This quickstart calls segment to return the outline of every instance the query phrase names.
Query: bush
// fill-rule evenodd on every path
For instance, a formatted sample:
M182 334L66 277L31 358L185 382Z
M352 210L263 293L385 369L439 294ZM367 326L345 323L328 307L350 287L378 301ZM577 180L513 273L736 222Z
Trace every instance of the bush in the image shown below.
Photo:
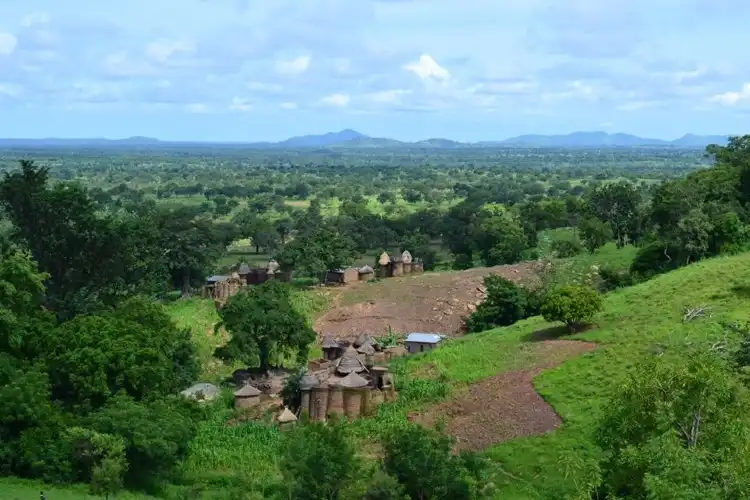
M583 252L583 246L580 241L576 239L570 240L555 240L551 243L550 247L557 257L562 258L573 257Z
M602 308L601 297L594 289L586 286L570 284L553 291L545 298L541 311L546 321L560 321L565 323L572 332L585 324Z
M629 287L638 283L638 279L631 273L627 270L617 270L609 268L600 268L599 275L601 282L600 289L604 292L613 290L619 288Z
M491 275L484 278L484 284L487 290L487 298L479 305L477 309L466 321L467 329L471 332L479 332L501 326L507 326L527 317L529 312L529 303L527 291L511 281L496 275Z
M660 242L653 242L639 249L630 267L630 273L636 275L646 278L675 269L684 261L680 259L681 253L679 249L667 244Z

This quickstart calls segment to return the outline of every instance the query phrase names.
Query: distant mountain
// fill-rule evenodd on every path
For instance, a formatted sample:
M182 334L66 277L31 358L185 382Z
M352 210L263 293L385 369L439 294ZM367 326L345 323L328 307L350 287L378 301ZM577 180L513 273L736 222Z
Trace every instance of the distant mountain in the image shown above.
M368 137L356 131L350 129L346 129L339 132L331 132L319 135L309 135L293 137L275 144L281 147L325 147L337 145L343 143L360 139L367 139Z
M448 149L477 147L570 148L647 147L664 147L703 148L710 144L726 144L730 136L718 135L709 135L703 136L688 134L672 141L652 138L645 138L623 133L610 134L602 131L580 131L562 135L522 135L503 140L474 142L460 142L443 138L432 138L414 142L407 142L386 138L371 137L351 129L345 129L338 132L293 137L279 142L237 142L227 143L184 141L177 142L160 140L155 138L138 136L121 139L92 138L88 139L62 139L56 138L34 139L0 139L0 148L77 147L105 148L110 147L191 147L214 146L238 148L307 148L323 150L329 148L343 149L350 148L421 148Z

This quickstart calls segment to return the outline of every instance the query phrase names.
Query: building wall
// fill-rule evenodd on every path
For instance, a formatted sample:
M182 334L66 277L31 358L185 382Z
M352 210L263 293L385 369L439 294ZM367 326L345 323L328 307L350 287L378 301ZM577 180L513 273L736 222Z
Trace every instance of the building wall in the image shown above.
M412 342L406 342L408 353L417 353L421 352L428 351L435 348L437 344L428 343Z

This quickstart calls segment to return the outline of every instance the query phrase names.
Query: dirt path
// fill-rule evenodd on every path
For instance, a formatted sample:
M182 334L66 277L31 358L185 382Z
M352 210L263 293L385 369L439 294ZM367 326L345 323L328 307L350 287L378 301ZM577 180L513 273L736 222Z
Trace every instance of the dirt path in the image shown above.
M419 414L411 415L412 420L431 427L438 419L445 419L447 432L457 438L457 450L483 450L494 444L520 437L546 433L557 427L563 422L551 406L533 388L533 378L544 370L561 364L564 360L595 348L596 344L566 340L547 340L538 343L538 362L526 370L501 374L471 385L451 400L441 403Z
M529 262L508 266L499 266L491 268L477 268L459 272L431 273L387 279L371 283L356 283L342 288L335 298L329 311L316 321L315 330L323 335L332 335L342 339L357 337L361 333L380 334L387 333L389 326L396 332L432 332L454 335L460 332L463 325L463 317L471 313L484 298L485 292L482 281L487 274L497 274L517 282L528 282L535 279L536 262Z

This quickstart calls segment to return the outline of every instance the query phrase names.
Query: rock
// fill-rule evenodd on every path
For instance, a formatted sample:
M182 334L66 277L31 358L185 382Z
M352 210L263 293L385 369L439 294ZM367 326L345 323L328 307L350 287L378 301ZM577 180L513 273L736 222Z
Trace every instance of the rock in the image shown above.
M447 316L450 316L454 313L450 310L446 310L442 312L444 313L443 314Z
M470 303L466 305L466 309L470 311L475 311L477 306L474 306L476 305Z

